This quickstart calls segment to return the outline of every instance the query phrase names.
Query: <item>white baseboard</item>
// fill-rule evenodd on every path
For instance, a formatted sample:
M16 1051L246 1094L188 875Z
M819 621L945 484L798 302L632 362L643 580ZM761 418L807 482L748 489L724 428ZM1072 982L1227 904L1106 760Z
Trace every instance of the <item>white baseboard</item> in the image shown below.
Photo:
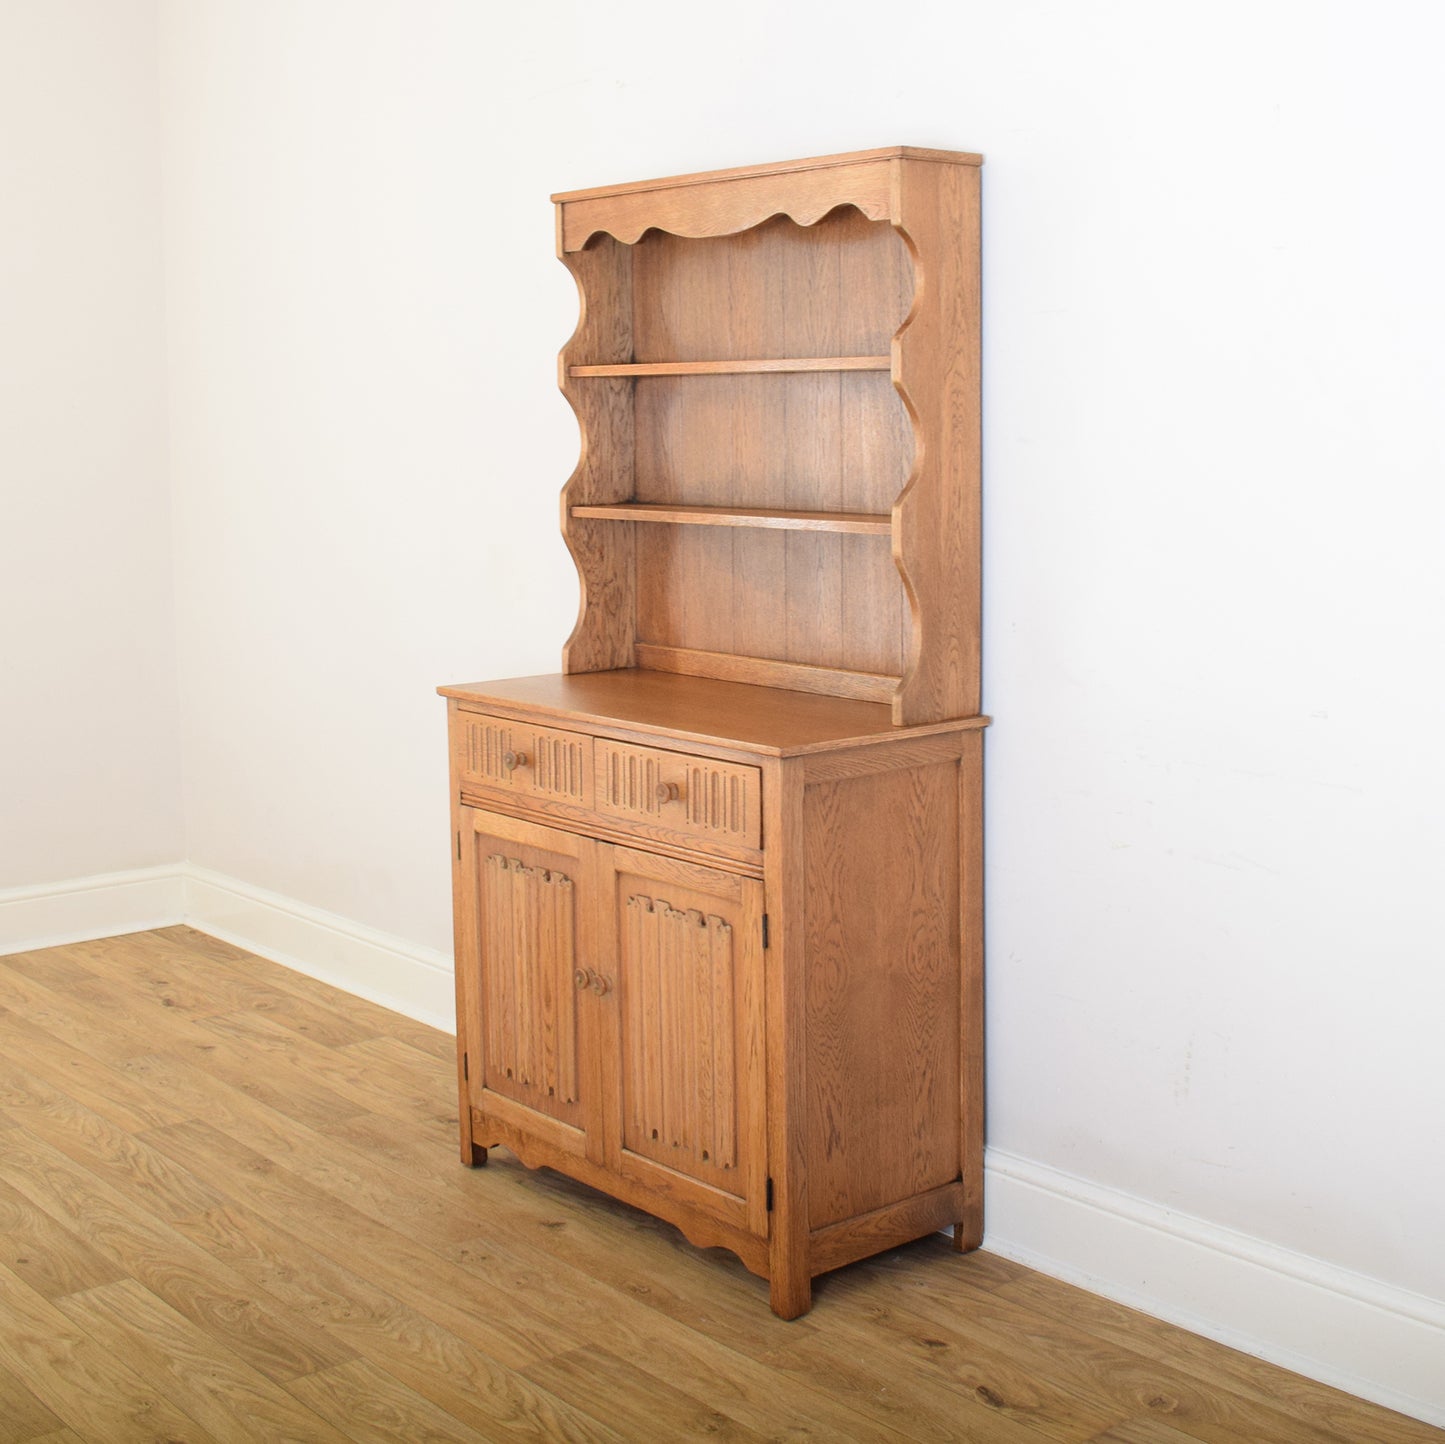
M986 1163L986 1248L1025 1265L1345 1391L1436 1425L1445 1425L1445 1301L1432 1299L1069 1175L992 1148Z
M356 922L209 870L187 865L182 869L184 900L181 920L197 929L444 1031L455 1032L455 1010L452 960L449 955L424 948Z
M0 891L0 955L124 934L177 923L182 914L182 867L178 864L70 879L65 882Z
M0 955L185 923L313 977L443 1030L454 1031L453 971L450 957L250 884L188 864L174 865L73 879L66 882L0 891Z

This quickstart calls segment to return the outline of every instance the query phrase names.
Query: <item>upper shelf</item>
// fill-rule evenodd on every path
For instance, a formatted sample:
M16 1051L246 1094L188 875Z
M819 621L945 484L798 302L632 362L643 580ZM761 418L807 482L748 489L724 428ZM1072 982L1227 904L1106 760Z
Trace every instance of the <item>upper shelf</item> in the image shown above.
M803 225L811 225L839 206L852 205L871 220L901 221L897 170L901 162L978 167L983 158L976 154L900 146L738 169L683 175L624 185L560 193L551 198L558 204L558 254L582 250L593 236L603 232L628 245L653 228L692 238L735 234L780 213Z
M567 366L567 374L571 377L681 376L726 374L880 371L890 371L891 357L869 356L779 358L635 363L587 364Z
M812 531L886 536L891 533L891 517L885 514L817 511L771 508L744 508L631 502L626 503L575 505L569 509L572 517L670 524Z
M581 454L564 492L562 526L582 583L578 619L563 654L567 675L632 668L672 672L888 704L897 726L972 716L979 708L979 157L899 147L557 196L558 247L579 289L579 322L560 359L562 389L577 416Z

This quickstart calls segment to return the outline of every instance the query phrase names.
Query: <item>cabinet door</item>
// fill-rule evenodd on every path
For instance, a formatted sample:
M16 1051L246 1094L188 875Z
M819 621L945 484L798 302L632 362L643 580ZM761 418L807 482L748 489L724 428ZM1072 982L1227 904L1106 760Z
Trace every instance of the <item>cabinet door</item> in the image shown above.
M614 1166L633 1180L691 1203L735 1226L766 1234L762 973L762 884L733 874L620 847L609 847L610 915L616 971L615 1043L616 1087L607 1089L618 1105L610 1120L609 1141Z
M460 868L463 925L457 962L471 1107L568 1153L601 1155L600 1137L588 1138L596 1110L595 1055L579 980L589 981L579 961L585 948L581 928L587 875L595 849L587 840L551 828L463 807Z

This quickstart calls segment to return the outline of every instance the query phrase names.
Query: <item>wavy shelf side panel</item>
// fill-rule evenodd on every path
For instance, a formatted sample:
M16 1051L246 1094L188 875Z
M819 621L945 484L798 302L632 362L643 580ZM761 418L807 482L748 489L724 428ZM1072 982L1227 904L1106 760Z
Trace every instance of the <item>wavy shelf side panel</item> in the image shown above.
M897 230L912 253L916 285L913 307L893 340L894 382L915 431L914 468L894 507L893 553L913 617L907 665L893 703L895 725L909 725L977 715L981 704L979 625L981 608L981 453L979 172L974 168L938 166L939 175L926 177L908 165L901 176Z
M560 253L578 286L580 314L577 328L559 356L559 385L577 417L580 437L580 459L561 495L561 530L578 572L580 592L578 618L563 651L562 667L567 674L629 667L634 664L635 614L635 529L572 516L572 507L624 503L633 495L635 451L631 382L628 378L605 378L574 385L568 367L580 361L626 362L632 355L632 269L628 250L614 241L604 241L584 251Z

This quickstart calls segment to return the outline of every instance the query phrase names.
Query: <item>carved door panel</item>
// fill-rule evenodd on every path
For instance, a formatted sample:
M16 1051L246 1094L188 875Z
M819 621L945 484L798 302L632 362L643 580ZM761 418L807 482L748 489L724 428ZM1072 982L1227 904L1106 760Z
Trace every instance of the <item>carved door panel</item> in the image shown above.
M458 971L472 1107L503 1121L515 1123L564 1152L601 1155L600 1135L587 1139L596 1113L595 1051L583 987L590 978L579 962L585 950L583 904L594 845L565 832L472 809L463 809L461 868L463 935L459 940Z
M762 884L730 873L620 847L610 847L610 923L616 972L613 1049L617 1078L607 1092L616 1105L609 1121L609 1151L614 1166L635 1180L687 1200L732 1224L766 1234L762 965Z

